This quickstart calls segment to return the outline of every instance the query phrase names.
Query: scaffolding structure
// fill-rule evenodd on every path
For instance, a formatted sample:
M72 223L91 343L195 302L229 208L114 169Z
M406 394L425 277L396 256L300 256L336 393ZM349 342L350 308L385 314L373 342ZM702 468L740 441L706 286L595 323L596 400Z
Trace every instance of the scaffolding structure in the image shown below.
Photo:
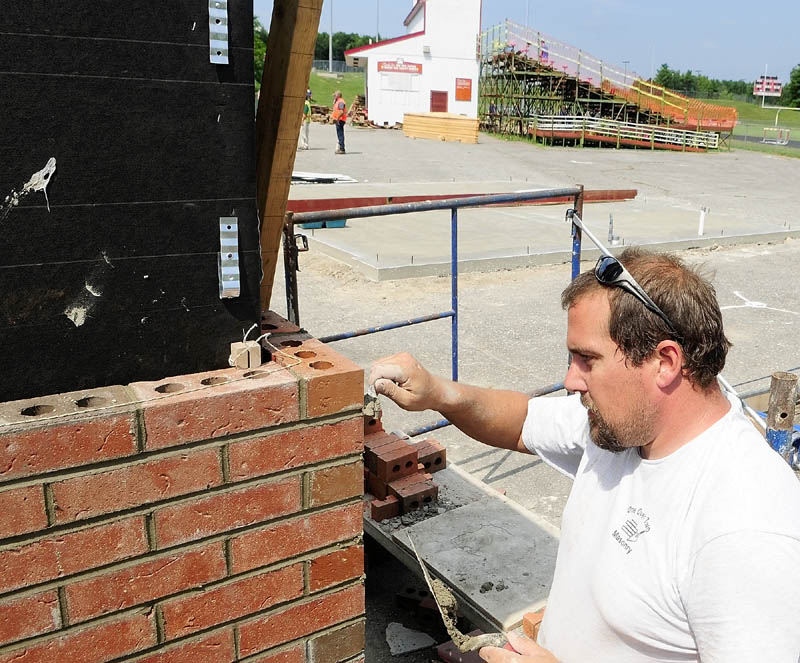
M491 132L532 136L546 140L576 143L609 143L578 127L583 118L603 119L604 135L617 131L616 146L627 145L674 149L713 149L724 143L736 124L736 109L706 104L683 96L644 80L634 72L610 65L581 50L536 31L507 21L482 33L480 46L481 64L478 112L482 129ZM571 118L571 129L560 135L542 133L538 128L556 118ZM649 136L647 140L630 141L622 135L631 132ZM699 134L686 137L686 131ZM654 126L666 130L657 133ZM597 122L582 123L597 126Z

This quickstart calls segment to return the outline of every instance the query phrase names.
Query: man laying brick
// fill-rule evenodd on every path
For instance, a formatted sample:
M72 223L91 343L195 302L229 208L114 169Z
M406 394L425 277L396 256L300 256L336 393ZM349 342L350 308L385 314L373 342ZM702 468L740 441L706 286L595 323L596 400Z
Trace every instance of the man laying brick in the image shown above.
M452 382L428 373L410 354L398 354L375 363L369 376L377 391L409 410L436 409L470 437L497 447L537 454L548 464L575 479L563 516L559 551L552 587L537 642L514 638L512 644L520 654L494 648L481 649L481 656L491 663L515 662L612 663L672 662L733 663L796 663L800 657L800 633L795 620L800 611L800 588L796 568L800 554L800 484L783 459L772 451L743 413L739 400L724 395L717 383L730 344L723 331L721 314L711 283L673 256L628 249L617 259L601 257L594 271L581 274L561 295L568 318L567 345L572 360L564 382L570 396L532 399L521 393L480 388Z

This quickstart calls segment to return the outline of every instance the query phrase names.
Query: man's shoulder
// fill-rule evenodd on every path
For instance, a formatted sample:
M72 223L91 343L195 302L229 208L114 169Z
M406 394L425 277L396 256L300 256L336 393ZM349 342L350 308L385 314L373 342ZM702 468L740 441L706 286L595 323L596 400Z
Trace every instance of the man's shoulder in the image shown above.
M729 533L748 530L772 532L800 538L800 520L796 515L800 507L800 482L786 462L770 448L766 440L742 417L720 432L720 439L715 440L712 453L703 464L703 469L699 474L692 499L694 516L691 520L695 524L698 542Z

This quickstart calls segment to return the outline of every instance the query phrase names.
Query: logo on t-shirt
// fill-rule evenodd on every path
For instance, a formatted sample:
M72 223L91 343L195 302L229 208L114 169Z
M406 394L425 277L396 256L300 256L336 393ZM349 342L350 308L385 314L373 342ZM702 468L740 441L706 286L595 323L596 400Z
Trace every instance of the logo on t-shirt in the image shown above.
M649 518L642 509L633 506L629 506L626 513L626 518L623 524L612 532L612 536L628 555L632 552L633 547L642 535L650 531Z

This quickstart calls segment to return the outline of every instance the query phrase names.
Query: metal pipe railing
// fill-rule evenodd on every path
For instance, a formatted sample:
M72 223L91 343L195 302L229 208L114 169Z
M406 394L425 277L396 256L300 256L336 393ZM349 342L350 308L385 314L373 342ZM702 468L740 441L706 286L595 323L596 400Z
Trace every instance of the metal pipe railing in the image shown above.
M319 222L329 220L346 218L350 219L377 216L383 216L427 211L512 204L533 200L577 196L583 189L578 186L555 189L546 189L538 191L529 191L445 199L396 204L379 205L340 209L333 211L322 211L294 213L291 220L292 224Z

